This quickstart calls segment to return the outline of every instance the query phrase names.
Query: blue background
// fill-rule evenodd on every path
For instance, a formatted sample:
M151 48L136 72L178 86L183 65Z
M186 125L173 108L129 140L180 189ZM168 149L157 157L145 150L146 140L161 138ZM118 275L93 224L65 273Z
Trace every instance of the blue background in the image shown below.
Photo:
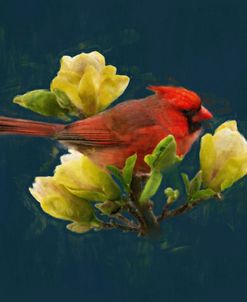
M43 139L9 136L0 137L0 191L1 195L0 222L0 301L100 301L191 301L242 301L246 299L247 264L247 211L246 196L247 182L243 180L225 194L225 201L207 203L193 212L166 222L161 238L157 241L138 238L133 234L123 234L116 231L93 233L77 236L66 231L64 222L54 220L43 213L27 191L36 175L50 175L64 150L56 143ZM122 99L147 95L145 85L157 83L181 85L198 92L217 117L209 128L231 117L239 121L241 131L246 135L247 88L246 81L247 26L245 1L196 1L87 1L83 0L59 1L6 1L0 0L0 115L47 120L10 103L13 97L29 90L48 87L59 66L59 59L63 54L74 55L82 51L100 50L106 57L108 62L119 67L119 71L131 76L131 84ZM197 169L193 160L197 154L197 144L182 165L191 174ZM162 191L156 201L162 201Z

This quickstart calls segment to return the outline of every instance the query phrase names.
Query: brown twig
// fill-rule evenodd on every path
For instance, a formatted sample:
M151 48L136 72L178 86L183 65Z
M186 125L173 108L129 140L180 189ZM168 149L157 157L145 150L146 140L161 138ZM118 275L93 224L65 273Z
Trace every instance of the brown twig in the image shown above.
M169 208L169 205L170 204L166 203L163 208L161 213L158 217L157 215L157 221L159 222L166 218Z
M200 204L205 201L207 201L207 199L199 199L195 201L190 203L188 202L184 204L173 210L169 211L169 207L170 205L166 203L164 207L160 216L158 216L158 220L159 222L167 218L174 217L185 213L188 212ZM222 200L222 198L221 194L217 193L214 197L218 199L218 200Z
M200 200L195 201L192 203L187 203L183 205L182 205L176 209L172 210L173 211L168 211L165 217L166 218L174 217L185 213L191 210L200 204L204 201L207 201L205 200L200 199Z
M145 227L146 225L145 221L140 212L136 207L132 201L130 200L126 203L125 207L128 212L135 217L138 222L139 222L141 227Z
M117 214L111 215L111 217L119 221L128 226L137 227L139 226L132 220L129 220L128 218L123 215L119 213L115 213Z
M139 229L138 227L134 227L125 225L119 224L118 223L111 220L110 222L102 222L102 225L101 225L103 229L108 230L116 228L121 230L125 232L138 232L139 234Z

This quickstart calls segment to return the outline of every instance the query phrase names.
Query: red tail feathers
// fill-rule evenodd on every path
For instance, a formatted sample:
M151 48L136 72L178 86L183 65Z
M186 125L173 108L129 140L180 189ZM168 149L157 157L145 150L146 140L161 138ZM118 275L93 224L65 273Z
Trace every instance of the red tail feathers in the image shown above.
M0 135L5 134L15 134L31 136L50 137L51 137L57 134L56 133L64 128L64 125L60 124L54 124L39 122L29 120L19 119L12 118L0 117Z

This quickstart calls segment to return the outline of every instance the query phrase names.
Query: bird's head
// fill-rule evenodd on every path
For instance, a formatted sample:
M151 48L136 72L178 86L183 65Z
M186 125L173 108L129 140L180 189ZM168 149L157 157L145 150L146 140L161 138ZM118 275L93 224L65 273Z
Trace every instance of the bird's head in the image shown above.
M148 89L152 90L162 99L173 109L177 112L179 112L188 119L189 132L192 133L197 130L201 127L201 122L210 119L214 116L201 104L201 98L194 92L186 89L182 87L162 86L149 86Z

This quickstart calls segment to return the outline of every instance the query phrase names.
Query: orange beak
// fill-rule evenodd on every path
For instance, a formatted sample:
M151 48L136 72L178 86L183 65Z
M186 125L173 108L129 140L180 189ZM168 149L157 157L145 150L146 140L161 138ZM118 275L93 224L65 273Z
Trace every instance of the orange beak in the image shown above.
M201 122L201 121L210 119L214 116L203 106L201 106L201 110L195 115L194 116L192 119L193 122Z

